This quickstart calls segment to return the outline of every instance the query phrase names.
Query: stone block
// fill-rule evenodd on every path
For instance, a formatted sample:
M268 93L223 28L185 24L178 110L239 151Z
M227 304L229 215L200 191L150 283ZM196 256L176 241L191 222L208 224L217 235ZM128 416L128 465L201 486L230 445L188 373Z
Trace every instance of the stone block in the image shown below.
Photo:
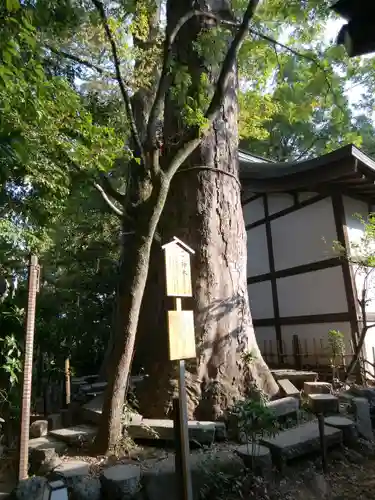
M29 451L38 449L39 450L54 449L58 454L66 452L67 445L66 443L58 440L50 436L44 436L46 437L37 438L29 440Z
M287 397L267 402L266 406L272 410L279 419L279 417L292 416L297 415L300 405L299 399L289 396L291 397Z
M65 480L67 481L70 496L68 497L72 500L102 500L101 489L101 485L100 481L97 477L87 476L74 476Z
M39 475L43 476L53 471L57 467L61 464L61 460L57 454L54 448L48 448L44 449L31 449L29 455L30 470L31 474L35 475Z
M54 475L64 479L65 478L69 478L77 476L89 476L89 464L85 462L81 461L70 461L68 462L64 462L54 469Z
M272 458L275 464L280 467L284 461L306 455L320 450L320 439L318 422L315 420L294 428L285 430L280 432L274 437L261 439L261 444L269 448L271 452ZM324 426L324 431L327 447L342 443L342 431L334 427Z
M330 394L309 394L308 398L310 409L314 414L322 413L325 415L335 414L339 412L339 403L338 398Z
M341 430L343 434L343 441L346 446L352 446L356 442L358 437L358 433L356 425L353 421L345 417L339 416L329 416L324 419L325 425L329 426L334 427Z
M304 391L305 395L314 394L331 394L332 392L332 384L324 382L304 382Z
M270 449L257 443L255 443L253 447L251 442L240 446L236 448L235 453L242 459L244 464L246 468L251 469L256 475L260 475L265 477L269 475L272 469L272 459Z
M120 464L104 470L100 478L102 486L102 492L104 497L113 500L122 500L126 498L130 498L140 490L141 468L139 465L124 465Z
M43 500L43 495L47 482L47 478L41 477L36 476L34 477L20 481L17 486L12 493L12 497L16 500Z
M373 441L374 437L372 427L370 412L370 406L368 400L369 399L357 397L352 399L352 407L355 417L357 427L359 434L370 441Z
M173 420L163 419L143 419L140 424L130 423L127 427L127 432L132 439L158 439L168 441L174 441L174 425ZM189 421L188 424L189 440L204 444L210 444L216 439L224 439L226 435L226 428L224 422L194 421Z
M232 450L227 450L213 451L208 456L203 453L199 453L190 455L190 467L192 480L193 496L196 500L200 498L202 488L206 487L208 482L211 481L214 473L221 473L230 476L234 480L244 475L244 465L242 459ZM146 460L143 464L145 468L142 479L146 500L158 500L162 499L171 500L180 500L181 496L176 482L175 465L174 457L171 456L166 459L155 462Z
M63 428L62 420L61 415L60 413L55 413L48 416L48 429L51 430L57 430Z
M37 438L46 436L48 433L48 421L46 420L35 420L30 426L30 438Z
M303 389L304 382L307 381L313 382L318 380L318 373L311 371L296 370L290 369L278 369L276 370L271 370L271 372L276 381L283 379L287 379L291 381L299 390Z
M88 402L82 407L80 412L82 420L86 422L92 423L98 425L101 417L104 398L104 394L99 394ZM123 420L125 425L133 424L140 425L143 419L142 415L136 412L127 412L124 416Z
M50 436L56 440L60 440L64 442L69 445L75 446L81 443L90 442L95 436L97 432L97 428L92 426L84 425L79 426L73 426L73 427L56 430L50 432Z
M294 397L299 399L300 397L300 392L297 388L290 380L286 379L281 379L277 381L277 382L283 394L288 397Z

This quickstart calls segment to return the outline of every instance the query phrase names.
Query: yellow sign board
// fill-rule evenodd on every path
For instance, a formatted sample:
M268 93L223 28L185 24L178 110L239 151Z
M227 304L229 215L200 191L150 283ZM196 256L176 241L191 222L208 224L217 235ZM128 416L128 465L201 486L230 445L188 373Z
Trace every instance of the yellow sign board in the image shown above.
M170 360L180 360L194 358L196 357L195 330L194 329L194 318L193 311L168 311L168 321L169 343L169 356Z
M189 247L180 245L177 239L165 245L164 244L166 272L166 292L168 296L183 297L188 297L192 296L191 271Z

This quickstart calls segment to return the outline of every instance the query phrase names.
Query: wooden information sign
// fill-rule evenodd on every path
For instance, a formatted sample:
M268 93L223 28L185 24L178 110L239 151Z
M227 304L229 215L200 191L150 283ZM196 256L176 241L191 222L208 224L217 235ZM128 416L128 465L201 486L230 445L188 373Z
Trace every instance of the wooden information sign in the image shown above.
M194 251L180 240L178 238L174 237L172 241L166 244L162 247L165 252L166 278L166 291L168 296L183 297L188 297L192 296L191 273L190 258L190 254L194 254Z
M187 397L185 375L185 359L196 358L196 352L193 311L182 311L182 302L181 297L192 297L190 255L195 252L175 236L172 241L162 246L165 253L166 277L166 294L175 298L175 311L168 311L169 355L170 360L178 360L179 366L179 398L174 398L174 426L176 438L176 445L175 462L177 478L181 489L181 500L193 500L193 494L189 458L190 454L188 428L187 403Z
M192 358L196 358L196 349L193 311L168 311L169 346L169 360L179 360Z

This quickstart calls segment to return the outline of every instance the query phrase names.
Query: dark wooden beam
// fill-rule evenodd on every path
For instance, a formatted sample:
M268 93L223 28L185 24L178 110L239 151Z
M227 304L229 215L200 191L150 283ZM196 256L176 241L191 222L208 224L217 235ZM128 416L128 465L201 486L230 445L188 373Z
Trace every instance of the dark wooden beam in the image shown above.
M339 257L333 257L331 258L311 263L301 265L277 271L273 273L267 273L247 278L248 285L266 281L271 280L272 277L276 279L303 274L311 272L325 269L342 265L342 259Z
M271 226L270 222L269 209L267 195L263 196L265 219L265 224L266 234L268 253L269 264L272 295L273 307L274 312L275 328L277 347L278 359L279 363L283 364L283 346L281 328L279 321L279 307L275 274L275 270L274 253L273 247Z
M358 329L358 306L355 294L355 285L350 264L347 259L342 259L342 268L345 290L350 321L352 339L355 346L356 344L357 335ZM342 195L337 194L332 196L332 201L337 237L345 252L349 252L349 242L344 205Z
M280 317L276 323L275 318L253 319L253 323L254 327L266 327L280 325L284 326L293 325L301 325L314 324L325 323L346 322L350 322L350 316L349 312L343 312L339 313L326 313L310 315L293 316L285 317Z
M297 205L289 207L278 212L268 216L268 221L272 221L280 217L287 215L307 206L311 205L320 201L327 197L327 195L320 195L320 194L306 200L298 203ZM246 230L249 230L253 228L261 225L265 223L266 219L267 218L263 218L247 225L246 226Z
M250 203L255 200L261 198L263 195L263 193L258 193L260 194L253 194L247 198L243 197L245 198L241 201L242 206L246 205L246 204Z

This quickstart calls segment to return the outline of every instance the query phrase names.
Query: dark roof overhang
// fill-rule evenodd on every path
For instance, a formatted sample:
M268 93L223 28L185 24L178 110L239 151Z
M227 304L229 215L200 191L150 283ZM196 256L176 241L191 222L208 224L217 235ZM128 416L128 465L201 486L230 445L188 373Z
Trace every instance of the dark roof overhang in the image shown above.
M375 199L375 161L353 145L348 145L335 151L314 159L287 163L271 163L246 161L246 155L242 152L240 159L240 176L241 184L253 192L275 192L308 191L324 192L329 191L338 191L350 195L364 197L368 199Z
M344 45L350 57L367 54L375 51L375 4L374 0L338 0L331 8L348 22L341 29L337 38L337 43Z

